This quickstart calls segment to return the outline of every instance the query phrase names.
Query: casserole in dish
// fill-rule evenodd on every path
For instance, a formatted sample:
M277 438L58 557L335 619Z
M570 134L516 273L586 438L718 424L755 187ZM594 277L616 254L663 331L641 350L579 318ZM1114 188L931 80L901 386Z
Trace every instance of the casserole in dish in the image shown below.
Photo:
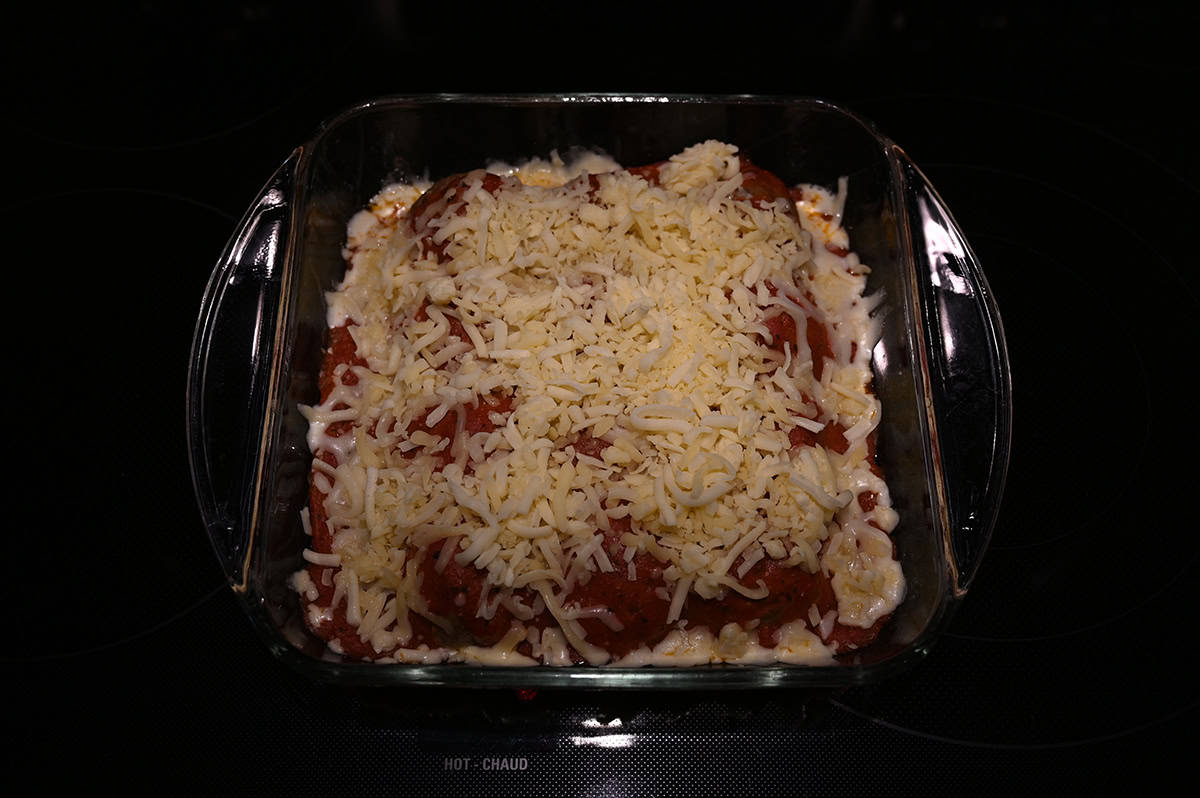
M189 381L189 429L194 480L201 509L218 555L254 623L277 656L313 676L356 684L437 683L486 686L605 685L723 687L780 684L827 686L859 683L892 673L922 656L971 581L994 521L1007 460L1010 382L998 315L982 274L940 199L900 149L851 114L814 99L587 96L394 98L366 104L334 118L285 162L245 217L210 280L197 328ZM316 403L325 337L326 293L342 280L346 222L388 182L471 171L484 163L581 148L605 152L622 164L651 163L709 138L733 142L789 185L808 183L831 187L846 177L850 188L842 216L854 251L871 269L866 292L883 296L871 361L885 419L878 431L878 455L900 522L892 533L907 583L906 596L875 642L827 664L634 668L630 667L498 668L467 663L389 664L351 662L333 653L305 626L290 577L301 568L308 539L302 522L311 461L301 405Z

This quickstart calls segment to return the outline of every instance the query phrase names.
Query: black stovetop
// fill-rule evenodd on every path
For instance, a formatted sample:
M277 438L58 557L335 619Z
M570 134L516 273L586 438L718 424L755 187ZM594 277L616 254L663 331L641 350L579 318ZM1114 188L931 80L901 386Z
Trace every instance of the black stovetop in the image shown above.
M70 781L211 793L634 794L1078 791L1157 780L1190 769L1175 753L1200 721L1199 659L1190 640L1199 605L1194 399L1186 379L1200 305L1193 235L1200 210L1200 160L1196 156L1197 12L1086 3L1054 13L1001 2L943 8L866 0L840 9L755 20L697 12L670 28L630 11L591 11L588 25L547 9L464 25L453 8L228 2L189 10L154 1L77 13L50 6L8 33L3 139L10 167L3 201L6 239L17 242L7 293L19 312L9 339L19 359L7 382L16 465L5 602L16 607L19 634L5 638L2 670L14 708L5 712L14 785L23 771L47 789ZM444 91L576 91L745 92L823 96L872 120L925 170L961 224L984 267L1004 316L1014 378L1014 448L999 522L977 583L932 654L911 673L880 685L817 698L783 691L725 694L491 693L430 690L352 694L308 683L270 657L227 588L197 511L186 460L183 393L193 327L206 278L242 212L274 168L328 116L375 95Z

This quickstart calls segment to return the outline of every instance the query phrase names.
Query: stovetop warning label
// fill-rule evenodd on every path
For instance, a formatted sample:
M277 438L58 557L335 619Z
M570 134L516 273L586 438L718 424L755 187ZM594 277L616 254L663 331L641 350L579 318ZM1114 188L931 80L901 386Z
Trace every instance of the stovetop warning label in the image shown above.
M443 758L443 771L527 771L530 766L528 757L510 756L456 756Z

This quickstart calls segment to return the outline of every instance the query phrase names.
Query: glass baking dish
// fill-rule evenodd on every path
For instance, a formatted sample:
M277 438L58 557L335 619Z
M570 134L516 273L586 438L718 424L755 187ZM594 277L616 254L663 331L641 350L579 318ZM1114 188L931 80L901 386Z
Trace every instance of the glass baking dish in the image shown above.
M861 118L826 101L802 98L577 94L552 96L433 96L381 98L350 109L331 119L288 157L253 201L214 268L203 298L191 354L186 408L192 477L203 521L230 583L267 647L285 663L316 679L354 686L433 684L466 687L623 687L715 689L774 686L833 688L870 682L902 672L926 654L976 574L996 518L1008 461L1011 419L1009 367L998 309L976 258L932 185L898 146ZM301 553L307 542L299 514L308 501L309 450L299 404L315 402L325 327L324 293L341 280L346 222L383 186L398 179L463 172L497 159L509 162L579 147L602 150L626 166L655 162L710 137L729 142L789 185L804 182L835 187L840 176L849 178L844 218L853 248L872 269L868 292L883 291L882 336L873 353L877 392L884 406L877 451L901 520L893 535L908 584L907 596L877 641L833 665L505 668L460 664L373 664L342 660L304 627L288 578L303 565Z

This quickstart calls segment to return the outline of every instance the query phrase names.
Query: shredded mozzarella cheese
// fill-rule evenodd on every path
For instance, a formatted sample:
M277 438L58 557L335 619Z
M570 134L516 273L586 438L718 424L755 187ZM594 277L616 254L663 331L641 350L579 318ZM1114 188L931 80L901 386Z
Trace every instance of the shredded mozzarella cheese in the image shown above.
M905 584L886 535L897 523L885 485L868 463L866 439L880 421L868 357L879 332L862 295L868 270L851 252L840 219L845 193L805 186L794 217L789 202L758 203L737 194L743 183L736 147L710 140L685 150L661 166L657 183L592 158L589 176L559 160L496 168L503 182L489 191L478 172L452 201L426 208L425 230L414 230L404 217L420 195L420 186L389 186L348 227L346 278L329 296L329 327L349 325L360 361L320 405L304 408L326 523L337 541L334 552L303 551L312 565L338 567L333 605L346 602L346 616L377 649L408 640L408 608L420 613L424 601L404 557L415 547L439 548L438 574L448 561L487 572L478 603L461 611L490 620L501 606L518 619L533 616L512 590L532 588L560 626L529 637L536 660L562 664L565 643L593 664L608 662L607 652L588 642L579 617L621 626L608 607L572 605L568 594L594 572L637 576L634 557L649 553L665 566L669 623L685 619L688 595L764 597L767 586L739 581L764 558L832 575L840 623L866 628L897 607ZM676 636L656 647L656 662L727 661L752 648L735 630ZM468 432L464 407L478 407L496 392L512 397L511 411L491 413L495 431ZM816 636L793 629L779 658L824 662L828 653ZM809 318L825 323L831 354L818 370L804 333ZM633 523L619 568L601 545L613 520ZM836 424L848 447L792 446L789 433L820 433ZM783 314L800 335L775 352L771 318ZM581 433L604 443L598 454L584 456L570 447ZM504 663L524 663L511 638L495 649ZM429 430L454 418L453 435L406 429L419 419ZM852 499L866 490L876 497L869 511ZM297 580L296 587L311 601L313 582ZM480 660L480 648L445 656ZM331 435L330 429L349 422L353 435ZM388 659L410 660L399 647Z

